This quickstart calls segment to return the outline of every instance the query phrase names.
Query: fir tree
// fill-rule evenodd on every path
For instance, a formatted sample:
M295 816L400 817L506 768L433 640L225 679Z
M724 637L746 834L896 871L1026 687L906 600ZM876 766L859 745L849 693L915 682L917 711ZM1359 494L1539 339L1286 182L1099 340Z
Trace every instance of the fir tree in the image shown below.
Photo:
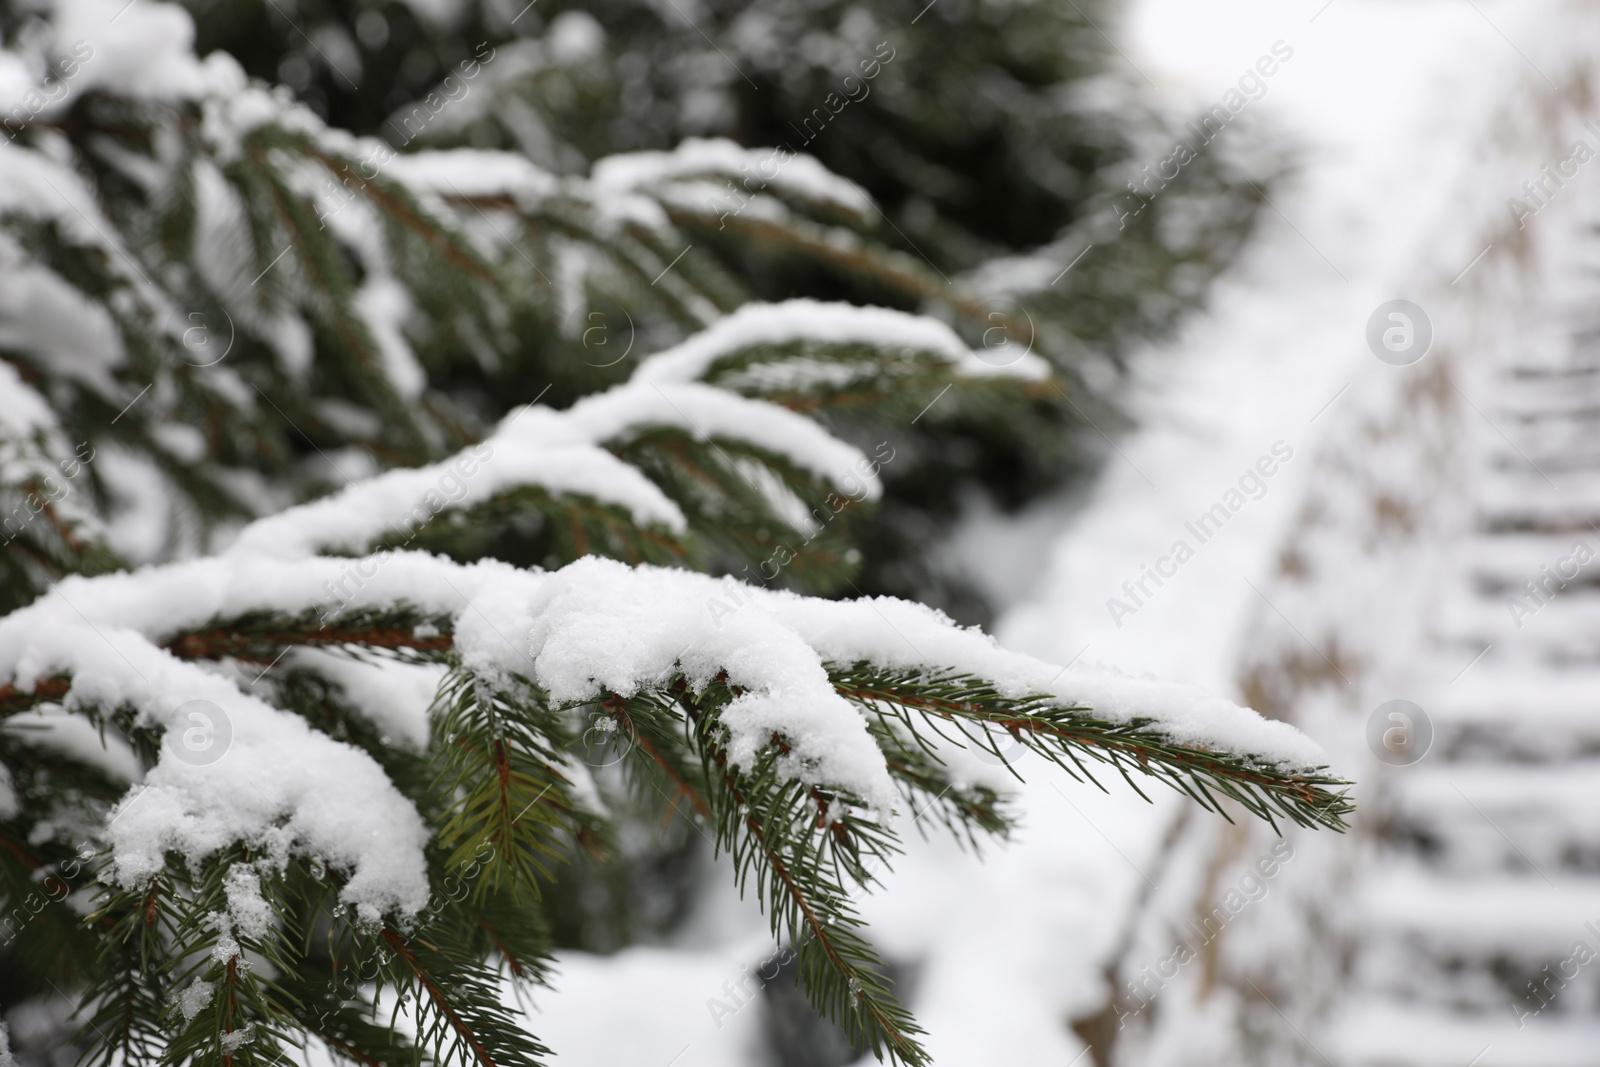
M929 285L909 310L807 300L756 301L744 266L774 245L826 272L848 251L851 271L887 290L924 268L874 235L872 196L799 154L756 187L721 256L689 259L697 203L767 157L724 141L605 157L584 177L557 173L516 152L472 148L406 151L330 126L288 94L249 79L226 54L196 60L174 7L62 0L49 10L5 14L6 60L36 80L10 111L0 161L0 252L8 285L0 344L0 441L5 617L0 620L0 874L11 1003L65 997L90 1062L276 1062L307 1042L357 1062L536 1063L548 1053L506 1004L508 989L541 983L555 938L539 903L571 859L611 854L628 819L701 825L766 910L814 1005L880 1058L925 1063L915 1022L893 995L852 903L896 853L895 810L929 811L963 839L1007 833L1005 795L952 768L957 750L1015 739L1072 775L1162 779L1209 808L1340 829L1350 807L1313 747L1288 728L1186 688L1054 667L1011 653L927 607L886 598L827 601L793 593L849 592L861 566L860 528L935 401L949 441L1044 437L1065 418L1076 383L1040 352L974 350L969 296Z

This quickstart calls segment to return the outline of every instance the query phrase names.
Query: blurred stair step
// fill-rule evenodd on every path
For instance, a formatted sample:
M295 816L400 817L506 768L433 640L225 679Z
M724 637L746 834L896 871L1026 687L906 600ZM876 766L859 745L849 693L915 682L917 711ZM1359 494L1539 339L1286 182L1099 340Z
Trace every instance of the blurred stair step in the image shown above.
M1330 1025L1325 1052L1318 1052L1313 1062L1355 1067L1587 1067L1600 1063L1600 1018L1536 1017L1520 1029L1509 1007L1502 1018L1460 1013L1424 1011L1390 1003L1352 1004Z

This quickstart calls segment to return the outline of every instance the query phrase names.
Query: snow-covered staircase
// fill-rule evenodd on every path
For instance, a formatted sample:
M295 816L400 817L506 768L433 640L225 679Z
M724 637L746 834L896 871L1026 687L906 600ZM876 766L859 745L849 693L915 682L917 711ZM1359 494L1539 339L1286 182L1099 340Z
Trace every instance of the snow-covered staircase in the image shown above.
M1133 1011L1096 1059L1120 1067L1192 1067L1220 1063L1289 1067L1600 1067L1600 176L1589 171L1560 187L1524 229L1506 210L1506 197L1581 138L1594 147L1600 134L1587 127L1600 78L1592 37L1596 4L1574 2L1562 13L1571 39L1537 60L1558 86L1530 74L1490 129L1482 167L1468 169L1446 230L1463 231L1461 247L1438 258L1475 267L1424 270L1409 294L1433 316L1435 347L1420 364L1368 367L1323 424L1310 493L1261 592L1262 605L1245 638L1241 684L1252 706L1300 725L1324 744L1337 768L1358 778L1358 815L1350 835L1291 834L1296 858L1174 977L1149 977L1275 838L1257 827L1222 830L1192 819L1109 975L1116 994L1107 1017ZM1430 750L1410 765L1393 765L1372 748L1372 718L1392 698L1416 702L1433 730Z
M1600 529L1600 345L1591 323L1600 321L1600 288L1582 262L1569 262L1570 277L1582 278L1593 295L1593 321L1555 294L1544 312L1566 319L1565 337L1494 349L1462 418L1469 520L1436 591L1438 606L1418 651L1445 682L1429 686L1433 749L1415 765L1381 769L1382 783L1364 820L1373 827L1374 853L1356 880L1350 977L1331 1036L1337 1061L1352 1064L1600 1065Z

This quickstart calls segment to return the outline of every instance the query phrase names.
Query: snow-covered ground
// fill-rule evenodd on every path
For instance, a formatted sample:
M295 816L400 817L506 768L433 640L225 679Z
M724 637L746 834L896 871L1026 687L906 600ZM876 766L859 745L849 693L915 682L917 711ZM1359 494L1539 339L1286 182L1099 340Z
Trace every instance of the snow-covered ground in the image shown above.
M1084 509L1048 503L1019 518L974 517L954 545L976 579L1007 606L997 631L1007 646L1062 664L1081 658L1202 685L1235 697L1236 640L1247 612L1258 611L1277 545L1303 495L1324 417L1362 377L1394 373L1365 347L1366 322L1379 303L1409 295L1400 285L1425 265L1447 277L1470 266L1477 249L1436 244L1488 107L1489 75L1526 62L1518 43L1529 28L1514 3L1483 0L1211 0L1138 0L1117 41L1137 75L1190 106L1215 104L1264 55L1282 59L1249 109L1290 132L1304 148L1299 176L1276 191L1255 247L1217 289L1212 310L1169 345L1140 357L1139 430L1123 440ZM1108 796L1023 758L1025 827L1016 842L973 858L936 833L912 845L884 888L860 903L883 950L914 967L909 994L937 1063L965 1066L1075 1063L1085 1048L1065 1023L1103 1003L1102 964L1140 887L1161 877L1151 864L1178 800L1158 792L1149 806L1112 780ZM541 995L534 1026L570 1066L704 1067L751 1063L756 1005L720 1019L712 1003L734 1004L724 986L770 951L763 920L729 894L690 928L694 951L636 950L609 961L568 956L559 990ZM1246 502L1203 540L1191 525L1234 491ZM631 1014L627 1036L607 1024L620 1001L661 1005L653 1020Z

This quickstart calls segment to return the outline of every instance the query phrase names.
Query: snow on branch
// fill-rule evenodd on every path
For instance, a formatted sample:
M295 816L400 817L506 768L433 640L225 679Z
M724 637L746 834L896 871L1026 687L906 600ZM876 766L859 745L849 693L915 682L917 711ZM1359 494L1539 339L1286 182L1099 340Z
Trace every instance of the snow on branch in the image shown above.
M500 433L443 461L424 467L391 471L351 485L334 495L281 512L246 526L230 551L268 554L291 558L324 552L363 553L382 539L404 540L439 513L449 509L465 511L510 490L533 484L560 496L579 496L624 507L642 527L658 526L680 535L687 527L679 507L638 470L596 445L543 443Z
M263 847L281 863L292 853L311 852L351 872L342 897L365 918L416 910L426 902L429 891L422 851L429 835L419 815L369 755L312 730L305 720L247 694L227 678L181 660L131 628L92 624L72 612L68 594L56 593L0 622L5 674L20 689L47 675L66 674L73 680L62 701L66 709L133 710L136 725L159 732L227 728L229 758L203 763L184 758L178 745L163 745L159 761L111 814L106 832L113 850L115 879L127 890L144 886L164 869L170 851L194 864L241 840ZM94 593L81 582L70 582L77 594Z
M830 662L847 665L863 660L883 669L910 671L947 671L984 680L1003 698L1018 700L1043 696L1060 708L1085 708L1110 721L1153 720L1172 740L1188 746L1256 756L1290 770L1310 770L1327 762L1317 743L1286 723L1268 719L1198 687L1132 676L1096 667L1061 668L1004 648L994 638L974 628L961 628L933 607L888 597L832 602L763 591L763 604Z
M956 672L983 680L1007 700L1045 697L1061 707L1089 709L1107 721L1150 720L1176 742L1201 750L1247 755L1294 772L1323 766L1322 749L1300 732L1199 688L1090 668L1063 669L1009 650L976 628L959 627L936 609L887 597L835 602L670 568L640 567L589 557L554 572L526 571L493 561L462 565L419 553L396 552L373 558L372 576L350 593L350 608L380 610L403 606L454 619L454 649L468 668L497 679L526 670L559 703L611 693L627 696L678 671L694 681L728 672L731 684L776 694L777 710L755 714L779 722L793 688L822 696L820 665L867 663L886 670ZM264 611L295 618L319 607L329 583L349 573L340 559L277 560L240 554L88 579L72 578L35 604L0 621L0 669L27 683L49 674L33 634L75 622L105 628L133 628L153 642L167 642L208 622Z
M1063 670L1002 648L990 637L919 605L885 598L839 603L757 588L689 572L586 558L550 574L493 563L461 565L415 552L378 556L348 600L352 610L417 612L450 620L455 662L485 684L512 693L533 682L553 708L663 691L678 683L698 692L716 685L732 695L719 712L720 750L734 769L773 767L780 778L845 796L869 817L893 810L898 793L865 711L836 675L866 666L914 680L959 676L983 681L991 705L965 703L977 729L1015 729L1025 722L1053 724L1047 709L1092 713L1069 724L1092 744L1123 743L1143 759L1184 762L1183 752L1210 758L1216 775L1293 779L1321 767L1321 750L1291 728L1193 688L1087 670ZM111 834L118 877L127 885L154 876L172 849L195 861L240 840L275 846L279 856L304 846L354 871L344 895L367 915L416 907L427 894L421 849L427 835L415 811L364 752L339 744L244 691L229 678L178 657L186 634L263 612L284 620L278 643L316 644L319 630L307 621L341 573L342 560L316 558L288 561L240 553L130 573L67 580L40 601L0 621L0 675L17 690L66 674L72 682L61 702L69 709L135 709L139 723L157 730L184 730L184 705L201 699L220 709L231 725L235 758L202 766L174 758L169 745L139 791L119 807ZM917 703L890 684L871 699ZM1326 778L1289 787L1327 798Z
M907 690L955 676L984 683L987 698L951 706L968 715L976 730L1059 731L1088 746L1169 763L1174 774L1137 766L1182 788L1187 778L1240 779L1247 805L1260 788L1278 797L1278 778L1291 779L1273 805L1292 817L1338 825L1343 806L1327 791L1322 750L1300 732L1197 688L1083 668L1066 670L1005 649L979 630L959 627L933 608L888 597L836 602L676 571L585 558L551 575L537 607L496 621L494 632L531 629L536 678L558 702L592 700L611 692L627 697L679 673L699 688L716 678L738 694L724 713L731 762L747 767L776 735L789 746L780 763L790 778L851 791L882 813L893 807L883 753L867 747L864 721L846 699L836 675L863 664L901 678ZM468 615L457 632L457 650L491 654L500 646ZM895 683L882 687L881 699L897 701ZM503 660L477 669L510 669Z
M491 150L454 148L422 151L397 155L389 165L389 173L419 194L438 202L507 201L529 217L549 216L558 206L586 211L601 231L612 234L632 223L650 233L670 233L671 225L657 198L630 190L602 191L586 180L556 176L518 154Z
M770 356L769 349L800 345L809 358L826 357L842 362L851 358L864 365L857 373L878 371L886 356L909 354L947 366L959 376L971 378L1005 377L1033 381L1050 377L1050 367L1042 358L1029 354L1008 365L991 364L973 353L951 328L935 319L891 309L802 299L773 304L749 303L680 344L644 360L632 380L657 383L714 380L720 370L746 369L749 362L786 363L790 358Z
M522 486L538 486L557 496L581 497L626 509L641 526L662 528L678 536L688 527L679 506L638 469L607 452L606 444L623 444L655 428L671 428L699 440L739 442L782 458L852 496L876 499L882 490L862 452L832 436L809 419L776 406L695 383L632 382L584 399L563 411L532 405L510 413L491 437L443 462L421 468L392 471L352 485L329 497L257 521L242 531L233 551L291 557L329 550L360 552L387 537L411 532L446 507L464 510Z
M77 79L81 92L94 88L117 94L164 101L185 100L238 87L245 77L234 58L221 51L213 52L202 61L194 52L195 28L191 16L178 4L152 1L130 6L123 0L53 0L51 20L58 48L81 42L88 46L88 56Z
M707 197L722 197L722 187L738 181L745 191L736 195L739 201L764 190L809 205L827 207L865 222L878 211L868 192L855 183L832 173L813 157L778 148L746 148L726 138L689 138L670 151L645 151L615 155L599 160L592 169L591 182L602 196L641 192L670 197L676 185L690 192L703 191Z
M281 866L292 855L311 855L350 874L340 896L363 920L415 912L429 900L424 849L430 834L416 810L367 753L312 729L303 717L278 709L249 692L251 679L187 661L194 644L175 639L221 620L261 611L292 623L326 599L343 561L328 559L284 561L240 557L207 559L90 579L69 577L36 602L0 620L0 694L43 693L53 705L101 720L115 712L132 713L132 727L167 737L156 763L110 815L107 832L116 880L126 889L140 886L159 874L174 851L193 866L241 841L263 850ZM406 604L445 617L464 609L467 595L489 587L537 589L541 579L503 564L459 566L418 553L388 561L358 596L364 604ZM207 730L222 748L217 759L195 759L176 738L191 730Z
M392 174L415 189L442 198L510 198L525 210L532 210L545 200L561 194L563 181L519 154L488 150L459 148L422 151L399 155L389 165Z

